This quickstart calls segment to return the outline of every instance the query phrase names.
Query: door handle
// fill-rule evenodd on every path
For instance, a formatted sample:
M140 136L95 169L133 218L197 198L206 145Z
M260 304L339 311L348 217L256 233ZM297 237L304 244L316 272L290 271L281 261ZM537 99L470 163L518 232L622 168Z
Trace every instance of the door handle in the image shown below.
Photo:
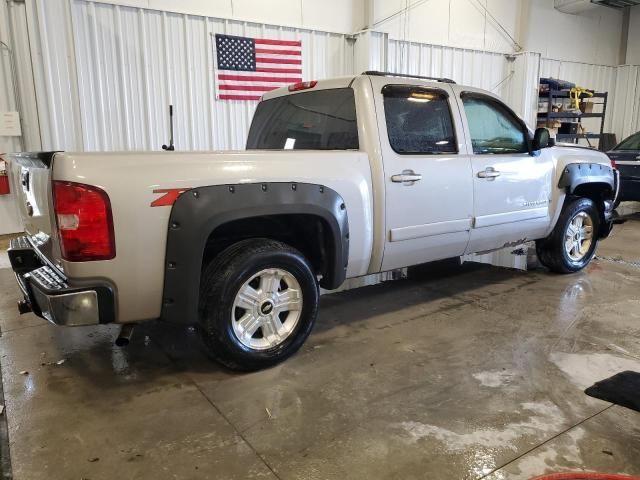
M501 175L500 171L496 171L493 167L488 167L483 171L478 172L477 176L480 178L484 178L489 180L493 180Z
M405 170L400 174L396 174L391 177L391 181L395 183L404 183L410 185L422 179L422 174L417 174L412 170Z

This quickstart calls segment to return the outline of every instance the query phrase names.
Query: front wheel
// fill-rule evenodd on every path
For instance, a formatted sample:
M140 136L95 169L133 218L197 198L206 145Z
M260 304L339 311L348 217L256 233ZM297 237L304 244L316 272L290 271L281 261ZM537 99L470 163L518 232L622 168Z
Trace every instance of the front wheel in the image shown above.
M600 215L593 201L587 198L576 198L565 205L553 231L550 236L545 239L536 241L536 253L541 263L552 271L558 273L572 273L580 270L587 266L595 255L600 224Z
M298 251L283 243L267 239L252 239L239 242L220 253L205 269L201 286L199 312L199 331L209 355L231 369L249 371L269 367L289 357L299 349L310 333L316 319L319 297L317 280L306 258Z

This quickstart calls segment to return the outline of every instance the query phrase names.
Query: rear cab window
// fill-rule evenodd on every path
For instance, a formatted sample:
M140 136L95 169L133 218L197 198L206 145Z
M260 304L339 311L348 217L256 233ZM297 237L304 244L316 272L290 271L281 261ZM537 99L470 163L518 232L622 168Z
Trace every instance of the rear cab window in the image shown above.
M419 87L407 85L386 85L382 90L384 101L385 118L389 142L392 149L399 154L450 154L458 152L453 120L449 104L449 95L443 90L432 88Z
M247 149L288 150L358 150L359 146L356 111L353 88L340 88L311 91L278 97L260 102L255 113L248 136Z

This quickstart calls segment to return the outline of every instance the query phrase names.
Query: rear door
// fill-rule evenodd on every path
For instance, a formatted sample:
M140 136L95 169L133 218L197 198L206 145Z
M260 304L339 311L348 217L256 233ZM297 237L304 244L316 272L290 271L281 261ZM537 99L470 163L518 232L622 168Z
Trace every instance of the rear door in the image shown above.
M473 201L469 158L460 149L464 149L464 139L459 117L452 102L452 91L447 84L435 83L424 86L415 86L396 79L372 78L376 104L384 169L386 203L385 208L387 231L382 269L387 270L449 257L459 256L464 252L469 239Z
M550 222L549 213L553 167L553 161L549 152L543 150L529 154L529 132L523 121L514 114L510 108L494 97L478 92L461 92L458 96L467 135L471 163L474 203L474 227L471 232L467 253L485 251L523 242L543 235Z

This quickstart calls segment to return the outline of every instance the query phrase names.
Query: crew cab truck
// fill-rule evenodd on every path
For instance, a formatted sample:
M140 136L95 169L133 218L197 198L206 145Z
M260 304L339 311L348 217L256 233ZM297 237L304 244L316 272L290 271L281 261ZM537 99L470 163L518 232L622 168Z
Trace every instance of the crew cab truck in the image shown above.
M532 132L512 110L493 94L444 79L424 79L369 71L362 75L296 84L264 94L254 115L245 151L217 152L29 153L8 155L26 234L11 243L10 260L25 299L19 306L58 325L133 324L151 319L197 325L209 355L231 368L250 371L270 366L292 355L309 335L317 315L320 286L333 290L350 278L477 252L486 252L535 239L539 260L553 272L568 273L583 269L593 257L598 240L609 235L617 184L607 155L583 147L553 145L545 128Z

